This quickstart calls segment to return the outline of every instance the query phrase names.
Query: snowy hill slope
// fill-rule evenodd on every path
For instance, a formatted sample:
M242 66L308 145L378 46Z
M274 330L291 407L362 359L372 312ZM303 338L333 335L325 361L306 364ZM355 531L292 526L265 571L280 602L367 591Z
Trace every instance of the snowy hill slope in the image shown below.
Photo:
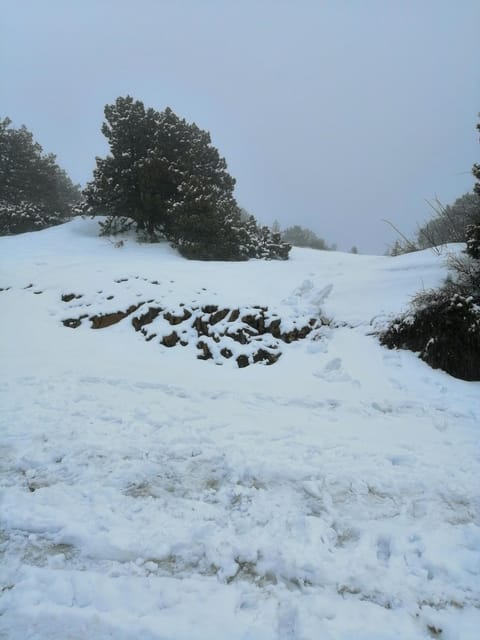
M467 640L478 637L480 572L479 457L480 387L432 370L409 352L393 352L380 347L372 333L392 314L404 309L414 291L437 285L445 275L441 259L429 251L392 258L293 249L289 262L205 263L184 261L168 246L138 245L130 237L120 249L96 235L96 222L76 220L61 227L0 240L0 335L1 531L0 637L16 639L256 639L263 640L437 638ZM124 311L141 303L171 310L208 306L241 310L264 306L281 318L284 328L321 316L331 321L290 345L278 339L279 360L269 367L258 363L239 370L233 359L198 360L194 335L186 346L166 347L134 330L132 320L141 308L110 327L92 331L90 317ZM61 321L86 316L77 328L65 327Z

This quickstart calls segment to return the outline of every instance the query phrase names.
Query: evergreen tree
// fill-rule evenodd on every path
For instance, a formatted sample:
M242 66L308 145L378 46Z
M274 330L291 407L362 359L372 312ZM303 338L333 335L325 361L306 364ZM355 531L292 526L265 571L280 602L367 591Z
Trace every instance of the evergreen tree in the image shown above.
M88 184L85 192L87 212L133 220L137 228L151 238L166 237L187 257L201 259L234 260L248 259L254 253L250 246L252 237L242 220L241 212L233 195L235 180L228 174L226 163L212 144L209 133L181 119L168 107L162 112L144 108L143 103L128 96L118 98L114 104L105 106L105 121L101 129L110 144L110 155L102 159L98 158L92 182ZM104 229L113 228L109 221Z
M73 184L64 171L57 165L53 154L43 154L41 145L34 141L32 133L24 126L17 129L12 128L10 119L6 118L0 121L0 233L11 234L35 230L63 222L71 215L73 208L80 198L79 188Z
M212 205L229 200L234 207L233 192L235 181L227 174L225 161L211 144L209 133L179 118L168 108L160 113L127 96L118 98L114 104L105 106L105 120L101 130L110 144L110 155L103 159L98 158L93 180L87 187L85 193L89 210L105 215L129 217L135 221L139 229L144 229L150 234L166 232L168 236L178 236L185 226L184 221L176 219L193 210L185 204L197 199L208 200ZM196 209L191 215L199 214Z

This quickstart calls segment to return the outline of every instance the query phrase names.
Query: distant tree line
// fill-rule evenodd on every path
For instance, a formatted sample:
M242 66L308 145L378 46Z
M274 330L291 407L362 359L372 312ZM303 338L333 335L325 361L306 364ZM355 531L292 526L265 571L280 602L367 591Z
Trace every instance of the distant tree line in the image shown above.
M435 248L450 243L462 243L467 241L467 230L469 226L480 223L480 194L474 190L456 199L453 203L445 206L437 200L430 205L434 212L433 216L425 223L418 228L416 235L413 239L402 237L396 240L388 253L393 256L429 248Z
M303 227L299 225L294 225L289 227L288 227L281 232L281 236L284 241L296 247L309 248L320 250L336 250L336 245L329 246L325 240L317 235L315 232L308 228ZM275 228L279 223L274 223Z

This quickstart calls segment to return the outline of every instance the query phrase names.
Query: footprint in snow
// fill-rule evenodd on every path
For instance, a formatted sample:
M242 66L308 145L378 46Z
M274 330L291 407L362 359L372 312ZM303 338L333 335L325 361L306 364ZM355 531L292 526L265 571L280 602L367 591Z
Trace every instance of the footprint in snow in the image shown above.
M377 539L376 548L376 555L378 560L384 565L388 565L391 555L391 541L390 537L386 536L381 536Z
M280 602L278 605L278 636L279 640L295 640L298 636L298 611L296 607L289 604Z
M325 365L324 370L326 372L340 371L342 364L342 359L337 357L331 360Z
M314 371L313 375L328 382L351 382L359 387L361 383L357 380L352 378L343 368L342 358L336 357L327 362L323 369Z

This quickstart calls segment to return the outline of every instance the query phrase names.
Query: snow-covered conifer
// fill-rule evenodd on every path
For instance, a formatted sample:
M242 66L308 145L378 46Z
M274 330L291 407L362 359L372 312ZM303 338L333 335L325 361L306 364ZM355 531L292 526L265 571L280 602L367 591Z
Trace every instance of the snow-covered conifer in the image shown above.
M110 145L110 155L102 159L98 158L92 181L85 190L87 212L132 219L140 231L152 238L163 236L172 242L186 257L202 259L241 260L259 256L259 238L242 219L234 194L235 179L228 173L226 162L212 144L209 133L179 117L168 107L162 112L144 108L143 103L129 96L118 98L114 104L105 106L105 120L102 130ZM270 251L270 257L289 257L286 244L281 251Z
M57 165L54 154L43 154L41 145L34 141L32 133L24 126L18 129L12 128L10 119L6 118L0 121L0 235L13 234L40 229L60 223L68 218L80 196L79 188L73 184L66 173Z

